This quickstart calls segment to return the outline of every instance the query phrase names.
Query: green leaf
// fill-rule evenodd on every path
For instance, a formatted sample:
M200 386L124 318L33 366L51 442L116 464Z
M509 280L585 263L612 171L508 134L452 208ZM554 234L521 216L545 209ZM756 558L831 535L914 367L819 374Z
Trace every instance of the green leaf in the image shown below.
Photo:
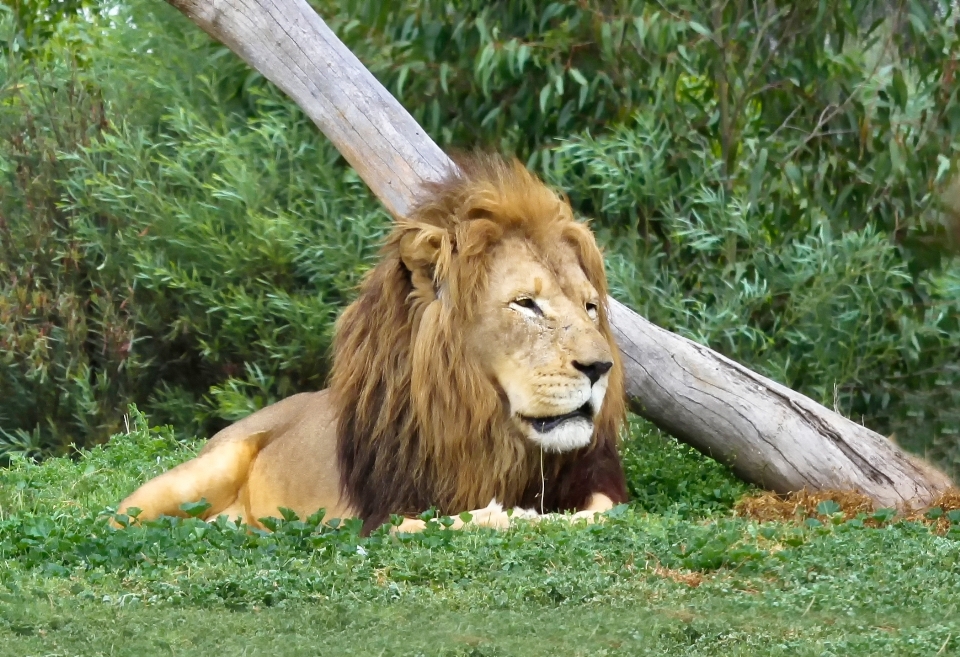
M396 86L396 94L398 98L402 98L404 85L410 70L410 66L406 65L401 67Z
M695 21L689 21L688 26L696 32L708 38L712 38L712 31L708 28L700 23Z
M790 181L799 186L802 182L802 177L801 172L797 165L791 161L788 161L784 166L784 171Z
M647 26L646 22L642 16L634 18L634 27L636 31L638 40L640 46L644 46L645 39L647 32Z
M613 50L612 35L610 23L604 22L601 27L601 49L606 57L613 57Z
M760 193L760 188L765 176L768 157L768 152L767 148L762 148L750 175L750 187L748 199L748 203L751 208L755 207L758 198Z
M441 88L445 94L449 93L449 88L448 84L449 76L451 68L447 62L443 62L440 66L440 78Z
M942 154L937 154L938 167L935 178L935 182L941 182L943 179L945 174L951 169L951 160Z
M606 517L611 518L620 518L624 517L629 510L630 507L629 504L622 503L615 506L605 513Z
M488 96L490 92L489 84L493 71L495 67L494 60L496 53L496 48L495 44L491 42L486 44L477 58L475 68L475 76L480 82L484 96Z
M325 509L319 509L307 518L306 523L307 524L314 528L321 526L325 515Z
M821 515L832 515L841 511L841 507L835 500L824 500L817 505L817 513Z
M552 87L549 83L541 89L539 96L539 104L540 110L542 114L546 114L547 109L547 104L552 93Z
M898 173L903 173L906 168L906 164L902 147L899 144L896 138L889 138L889 151L891 159L891 164L894 171Z
M280 526L280 519L270 516L272 517L267 517L259 518L258 521L264 528L272 532L276 532Z
M895 104L901 109L905 109L908 98L908 92L906 84L904 80L901 68L898 67L894 70L892 78L891 95Z
M500 115L502 110L502 106L496 106L482 119L481 124L482 127L486 127L495 122Z
M299 517L297 513L291 509L284 507L279 507L279 511L281 515L286 522L293 522L299 520Z
M199 517L213 506L204 499L206 498L201 498L201 500L196 502L188 502L180 505L180 509L186 513L190 517L195 518Z
M520 46L518 50L516 63L518 71L522 75L524 67L526 63L529 59L530 53L530 47L525 44Z
M881 523L885 523L893 519L896 515L896 510L892 508L880 508L873 513L871 517L875 520Z

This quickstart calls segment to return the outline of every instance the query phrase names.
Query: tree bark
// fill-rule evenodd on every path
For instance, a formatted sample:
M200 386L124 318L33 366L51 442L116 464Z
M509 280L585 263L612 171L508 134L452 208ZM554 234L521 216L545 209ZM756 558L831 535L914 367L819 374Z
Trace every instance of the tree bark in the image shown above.
M611 318L624 360L631 409L673 435L732 468L742 479L781 493L798 490L857 489L884 506L925 505L951 484L948 478L924 462L909 455L887 439L705 347L653 325L615 300L610 298ZM287 93L328 137L395 217L404 217L412 207L422 182L437 179L453 164L409 114L340 41L304 0L168 0L191 20Z
M655 326L615 300L610 299L611 321L625 364L630 409L702 452L730 466L739 478L781 493L803 490L856 489L873 498L880 506L925 506L952 484L948 478L925 462L906 453L888 439L763 376L702 345Z

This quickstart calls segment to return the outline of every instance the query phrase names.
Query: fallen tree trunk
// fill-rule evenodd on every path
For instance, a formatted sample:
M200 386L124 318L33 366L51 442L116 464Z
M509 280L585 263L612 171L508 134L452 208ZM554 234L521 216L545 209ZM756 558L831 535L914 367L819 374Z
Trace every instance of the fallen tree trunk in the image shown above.
M700 451L732 467L734 473L745 480L780 493L802 490L857 489L883 506L925 506L952 484L948 478L930 465L906 453L888 439L763 376L702 345L655 326L611 298L611 321L625 364L631 409Z
M911 457L887 439L701 345L659 328L611 298L611 319L624 358L631 408L668 432L731 467L741 478L781 493L798 490L857 489L884 506L925 505L951 484L946 476L921 461ZM407 215L423 181L436 179L453 164L417 123L335 35L304 0L168 0L174 6L288 94L322 130L396 218Z

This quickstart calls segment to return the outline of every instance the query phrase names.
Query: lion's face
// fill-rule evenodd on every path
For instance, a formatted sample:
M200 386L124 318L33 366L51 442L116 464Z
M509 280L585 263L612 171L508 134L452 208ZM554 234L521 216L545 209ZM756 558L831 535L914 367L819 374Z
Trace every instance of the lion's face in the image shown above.
M569 203L514 160L507 162L496 156L465 158L442 179L424 186L422 201L405 217L398 219L383 248L381 262L366 276L357 300L347 308L338 323L331 388L339 406L338 449L346 487L364 518L380 522L399 509L422 509L433 505L449 511L478 508L494 497L505 505L518 505L534 484L532 477L557 480L562 467L587 477L573 465L587 452L612 456L625 414L623 372L607 316L603 256L588 225L576 221ZM554 453L541 461L537 446ZM580 483L562 493L576 496Z
M474 323L467 328L466 343L486 373L505 396L511 421L529 439L548 451L568 451L589 445L594 429L594 421L602 406L614 362L611 347L599 329L601 296L587 278L571 245L563 244L552 250L548 259L522 237L510 237L497 244L490 256L490 268L484 295L480 298Z

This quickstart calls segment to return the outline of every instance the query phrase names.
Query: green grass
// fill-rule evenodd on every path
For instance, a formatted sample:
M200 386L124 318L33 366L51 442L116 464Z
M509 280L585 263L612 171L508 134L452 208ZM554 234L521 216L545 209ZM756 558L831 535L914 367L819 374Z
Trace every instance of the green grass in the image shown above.
M20 460L0 472L0 655L205 655L216 649L220 654L551 655L960 655L960 542L915 523L895 522L873 528L825 517L822 523L764 525L731 516L730 505L748 489L720 467L634 419L624 458L636 502L616 510L603 526L522 525L508 531L450 532L437 525L421 535L358 537L355 522L333 529L318 527L317 518L278 520L275 533L252 533L221 523L166 519L118 532L106 526L110 506L147 477L190 455L199 444L178 445L167 430L149 429L135 413L131 432L74 459L51 459L39 465Z

